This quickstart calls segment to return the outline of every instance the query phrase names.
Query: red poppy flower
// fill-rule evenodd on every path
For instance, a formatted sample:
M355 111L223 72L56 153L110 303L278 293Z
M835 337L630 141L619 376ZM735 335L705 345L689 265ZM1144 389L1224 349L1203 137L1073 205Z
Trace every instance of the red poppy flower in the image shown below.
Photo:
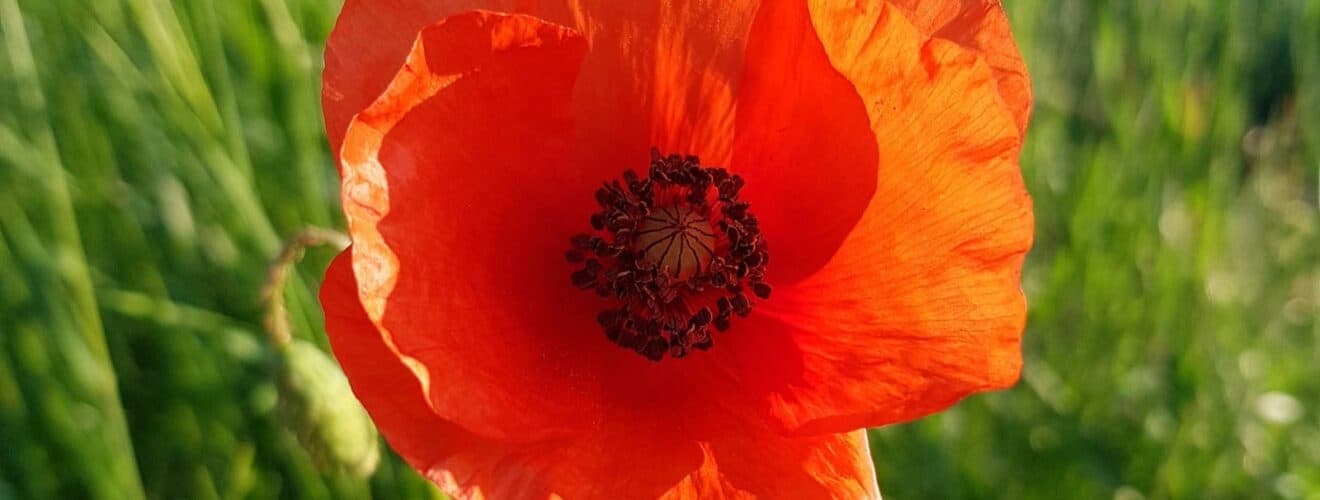
M973 392L1007 387L1018 379L1025 306L1019 287L1021 263L1032 239L1032 209L1016 163L1030 106L1029 83L1002 10L995 0L562 0L556 1L348 0L327 46L323 103L331 145L339 154L344 205L354 246L331 264L322 293L331 343L356 392L394 449L452 495L476 498L635 498L668 497L866 498L878 496L864 429L936 413Z

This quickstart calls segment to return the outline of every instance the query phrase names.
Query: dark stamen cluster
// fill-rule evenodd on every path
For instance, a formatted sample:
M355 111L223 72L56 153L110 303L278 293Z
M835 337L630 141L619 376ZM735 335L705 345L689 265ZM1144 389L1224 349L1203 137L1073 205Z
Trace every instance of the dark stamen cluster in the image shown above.
M703 167L696 156L661 155L653 148L649 173L644 179L629 169L622 178L605 183L594 195L601 209L589 219L595 234L580 234L571 238L571 249L566 252L567 261L583 266L571 274L572 285L583 290L594 290L600 297L620 300L621 306L603 309L596 318L610 341L657 362L667 354L680 359L693 350L707 350L713 345L712 330L728 331L733 314L745 318L754 306L750 295L767 300L772 288L764 279L769 256L755 216L749 212L749 203L737 199L745 180L723 168ZM650 248L656 245L655 225L663 221L672 222L668 241L679 241L691 249L690 254L678 249L678 260L658 260L654 255L673 255L671 251L649 253L637 243L644 238Z

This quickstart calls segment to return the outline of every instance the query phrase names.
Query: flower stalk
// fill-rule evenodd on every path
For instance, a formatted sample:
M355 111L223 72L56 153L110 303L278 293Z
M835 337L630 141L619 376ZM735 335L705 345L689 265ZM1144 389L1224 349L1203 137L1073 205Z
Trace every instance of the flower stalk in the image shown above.
M264 329L275 346L282 347L288 345L292 339L292 331L283 294L284 287L295 264L300 261L307 248L324 245L330 245L341 250L349 245L349 238L340 232L323 228L309 226L303 228L285 241L277 255L268 266L265 281L261 290L261 299L266 311L263 320Z

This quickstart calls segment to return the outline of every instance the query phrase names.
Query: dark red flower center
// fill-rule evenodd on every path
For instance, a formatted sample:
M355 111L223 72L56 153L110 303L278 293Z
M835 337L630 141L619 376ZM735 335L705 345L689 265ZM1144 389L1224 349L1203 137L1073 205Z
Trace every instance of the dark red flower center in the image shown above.
M712 327L721 333L730 329L732 315L747 317L754 303L749 294L768 300L772 287L764 281L769 256L755 216L749 210L749 204L737 198L745 180L723 168L703 167L696 156L661 155L654 149L647 178L628 169L621 180L607 182L594 194L600 209L589 219L594 232L575 235L566 256L570 263L583 265L570 276L574 287L593 291L612 303L599 313L598 320L609 341L658 362L667 355L680 359L694 350L708 350L713 344Z

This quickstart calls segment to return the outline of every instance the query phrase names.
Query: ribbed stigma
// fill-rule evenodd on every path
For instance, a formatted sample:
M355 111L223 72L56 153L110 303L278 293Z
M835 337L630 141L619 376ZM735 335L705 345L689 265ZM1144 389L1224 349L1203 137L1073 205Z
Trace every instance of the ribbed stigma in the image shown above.
M638 229L635 250L641 253L644 260L649 264L670 271L678 280L686 280L707 267L714 254L715 234L709 220L686 206L670 206L654 210L641 220Z
M646 178L628 170L620 180L607 181L594 195L600 209L589 218L594 233L573 235L566 259L581 266L570 275L573 286L594 292L611 304L596 316L609 341L657 362L665 357L682 358L694 350L709 350L714 342L711 331L729 331L733 316L746 317L752 310L755 298L769 299L772 288L764 279L769 256L757 219L737 196L744 184L743 178L722 168L703 167L695 156L661 155L654 149Z

